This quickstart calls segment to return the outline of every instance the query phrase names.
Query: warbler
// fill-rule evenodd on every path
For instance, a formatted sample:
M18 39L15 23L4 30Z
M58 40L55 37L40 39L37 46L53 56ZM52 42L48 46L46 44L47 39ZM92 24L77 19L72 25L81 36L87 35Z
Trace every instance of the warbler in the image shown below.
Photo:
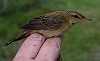
M68 31L73 25L81 21L88 20L92 20L90 19L89 19L84 16L78 12L76 11L68 10L70 11L66 10L68 11L58 11L50 13L45 14L37 17L31 20L26 24L20 27L21 30L23 30L23 32L17 36L16 36L13 38L7 43L4 45L7 46L11 44L11 43L22 39L27 37L34 33L38 33L41 34L46 38L56 37L61 35Z

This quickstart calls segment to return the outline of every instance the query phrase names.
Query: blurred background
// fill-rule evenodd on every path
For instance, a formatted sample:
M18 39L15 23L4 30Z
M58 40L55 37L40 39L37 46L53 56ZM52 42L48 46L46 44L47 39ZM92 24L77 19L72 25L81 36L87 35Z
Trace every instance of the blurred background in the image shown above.
M20 33L22 31L18 28L22 25L26 23L31 19L40 15L50 12L65 10L75 10L81 13L87 17L92 19L94 21L84 21L79 23L73 27L72 27L70 31L68 31L65 35L65 37L62 44L61 52L63 60L64 61L100 61L100 0L67 0L0 0L0 61L11 61L15 55L18 49L22 43L25 39L22 41L21 41L14 43L7 47L3 47L4 44L8 41L14 36Z

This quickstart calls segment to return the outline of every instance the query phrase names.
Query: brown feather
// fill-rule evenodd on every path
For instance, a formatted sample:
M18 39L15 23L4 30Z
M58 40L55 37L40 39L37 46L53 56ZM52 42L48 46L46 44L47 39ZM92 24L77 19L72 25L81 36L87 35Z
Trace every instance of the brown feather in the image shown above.
M20 28L20 29L33 30L55 30L59 29L62 25L63 23L62 19L58 19L56 15L55 17L53 14L53 17L48 15L44 16L46 15L41 15L43 16L40 16L36 18L35 18L29 22L29 23L24 25L21 27Z

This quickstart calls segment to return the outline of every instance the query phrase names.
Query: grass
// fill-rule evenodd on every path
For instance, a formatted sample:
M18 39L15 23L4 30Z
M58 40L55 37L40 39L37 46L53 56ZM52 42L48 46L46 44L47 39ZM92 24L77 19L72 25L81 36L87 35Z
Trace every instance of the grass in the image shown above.
M0 49L1 47L0 52L0 61L11 61L15 55L18 49L23 41L21 41L14 43L8 47L3 47L3 44L7 42L10 38L17 34L21 32L18 28L25 23L29 22L27 21L35 17L43 14L49 12L60 10L76 10L82 13L88 17L92 18L94 20L91 22L87 21L81 22L76 25L69 31L65 34L65 37L63 41L61 51L63 59L63 61L100 61L100 56L97 56L97 51L100 55L100 20L99 22L100 18L100 7L99 9L100 1L98 0L93 1L89 0L82 0L84 1L80 0L50 0L50 2L49 2L45 0L44 1L46 2L42 2L40 5L42 6L39 6L39 5L30 11L28 12L22 12L18 11L10 15L8 13L8 16L0 16ZM49 4L46 4L47 3Z

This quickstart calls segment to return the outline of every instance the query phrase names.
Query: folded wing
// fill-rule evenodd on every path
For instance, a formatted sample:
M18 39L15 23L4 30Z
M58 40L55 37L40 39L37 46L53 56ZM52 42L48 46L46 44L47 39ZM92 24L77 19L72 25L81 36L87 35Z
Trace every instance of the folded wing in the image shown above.
M32 20L27 24L26 24L21 27L20 28L20 29L29 30L55 30L59 29L62 25L63 21L62 20L57 18L57 16L49 16L43 15L38 17L37 17Z

